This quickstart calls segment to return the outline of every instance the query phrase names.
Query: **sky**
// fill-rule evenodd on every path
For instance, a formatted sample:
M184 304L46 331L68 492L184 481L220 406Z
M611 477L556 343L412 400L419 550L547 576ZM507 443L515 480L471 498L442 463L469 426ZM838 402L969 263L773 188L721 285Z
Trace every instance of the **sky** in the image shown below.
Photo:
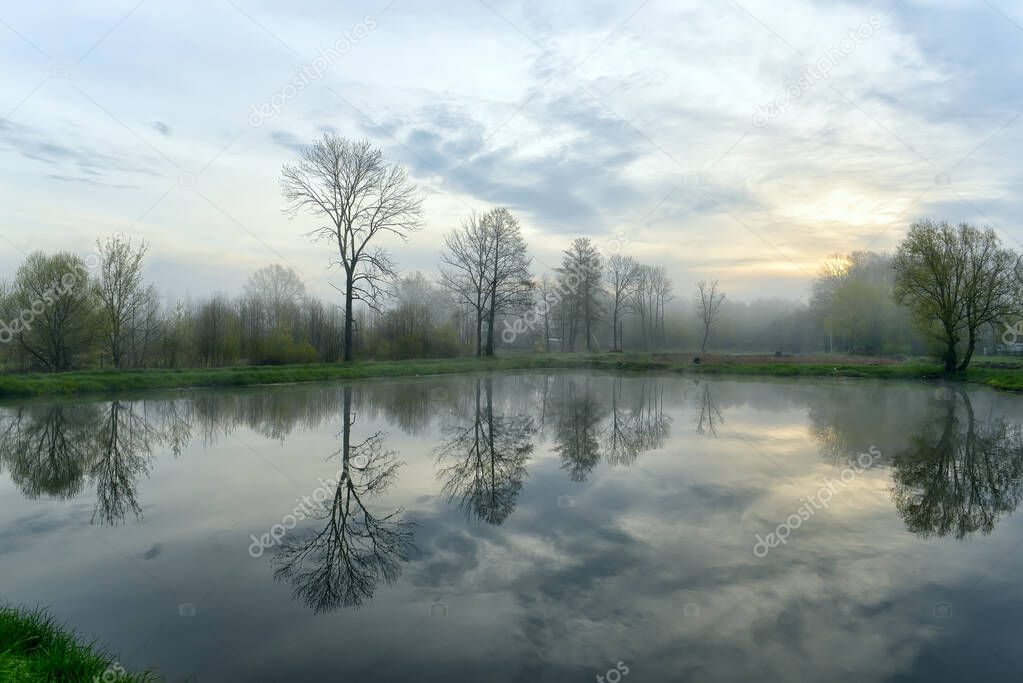
M1008 245L1019 248L1023 138L1023 3L1000 0L913 0L849 3L802 0L557 2L534 0L255 1L79 0L66 2L0 3L0 278L9 278L32 250L89 253L96 238L117 233L149 242L147 274L168 297L201 297L215 291L238 293L251 272L275 261L295 268L313 293L333 296L330 245L310 240L314 218L286 216L278 182L281 168L324 132L369 140L409 173L424 198L423 227L406 242L387 243L402 271L435 272L443 237L473 211L506 205L520 218L537 274L553 269L573 237L588 236L607 254L618 251L669 270L679 297L701 279L717 279L732 298L800 297L829 256L859 250L892 251L913 220L931 218L991 225Z

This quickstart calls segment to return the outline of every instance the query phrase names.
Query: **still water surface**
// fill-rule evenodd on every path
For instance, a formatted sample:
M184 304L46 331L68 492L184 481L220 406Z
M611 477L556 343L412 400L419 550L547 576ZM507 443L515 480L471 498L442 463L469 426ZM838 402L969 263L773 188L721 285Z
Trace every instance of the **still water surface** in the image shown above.
M1023 679L1023 518L1013 514L1023 494L1023 397L917 383L711 379L570 372L505 374L160 394L125 400L36 402L0 405L0 599L23 605L48 605L58 618L116 650L127 668L155 668L169 680L538 681L930 681Z

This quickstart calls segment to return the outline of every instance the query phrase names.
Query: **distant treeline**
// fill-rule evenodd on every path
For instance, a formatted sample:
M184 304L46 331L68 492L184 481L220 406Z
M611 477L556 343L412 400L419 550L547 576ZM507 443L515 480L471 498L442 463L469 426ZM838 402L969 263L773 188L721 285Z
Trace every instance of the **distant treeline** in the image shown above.
M96 252L85 259L69 253L29 255L12 282L0 288L0 355L9 369L58 371L87 367L170 368L334 362L343 359L343 310L310 294L295 271L274 263L252 274L239 297L215 294L204 300L169 301L141 279L146 246L116 237L98 243ZM492 335L495 348L525 351L620 350L696 351L705 332L699 293L676 300L664 269L639 265L616 254L604 264L590 241L582 239L566 255L564 267L530 286L522 300L496 315L491 329L485 308L478 313L465 297L417 272L404 276L393 286L382 310L363 307L356 309L353 340L356 358L379 360L473 355L478 350L477 321L484 340ZM912 311L894 300L895 278L891 256L859 251L847 257L833 257L804 302L775 298L741 302L723 298L710 326L710 350L728 352L834 352L921 355L933 349L933 342L915 325ZM614 315L614 267L624 267L639 273L619 294L618 314ZM567 280L582 262L590 261L592 292ZM1001 348L1002 326L991 325L981 339L982 352Z

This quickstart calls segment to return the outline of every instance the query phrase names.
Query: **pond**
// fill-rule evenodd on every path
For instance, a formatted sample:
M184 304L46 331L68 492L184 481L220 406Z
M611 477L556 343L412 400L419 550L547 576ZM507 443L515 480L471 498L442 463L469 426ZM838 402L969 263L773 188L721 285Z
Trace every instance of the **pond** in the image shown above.
M1023 656L1018 644L1023 613L1023 519L1013 514L1023 494L1023 396L921 383L832 380L775 381L583 372L531 372L155 394L107 400L41 400L0 406L0 599L20 605L47 605L58 619L115 650L126 668L155 668L170 681L556 681L1021 680Z

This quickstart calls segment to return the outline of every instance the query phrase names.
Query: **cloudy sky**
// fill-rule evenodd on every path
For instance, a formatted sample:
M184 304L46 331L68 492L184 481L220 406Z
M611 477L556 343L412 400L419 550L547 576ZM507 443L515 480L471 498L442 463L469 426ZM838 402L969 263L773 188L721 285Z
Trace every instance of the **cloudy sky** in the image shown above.
M285 217L277 180L281 166L324 131L369 139L410 172L425 197L425 226L407 245L392 245L402 269L433 271L441 238L472 210L507 205L520 216L539 272L555 265L571 238L585 234L606 248L617 238L638 259L668 267L681 293L703 277L717 277L734 297L799 296L828 255L860 249L891 250L911 221L926 216L990 224L1018 248L1023 127L1023 5L1007 0L911 0L859 3L801 0L566 2L531 0L256 1L78 0L69 2L5 3L0 12L0 274L8 278L29 251L67 249L86 255L94 238L120 231L150 242L149 276L165 291L178 296L238 291L250 271L272 262L291 264L315 291L325 289L330 248L308 241L309 219Z

